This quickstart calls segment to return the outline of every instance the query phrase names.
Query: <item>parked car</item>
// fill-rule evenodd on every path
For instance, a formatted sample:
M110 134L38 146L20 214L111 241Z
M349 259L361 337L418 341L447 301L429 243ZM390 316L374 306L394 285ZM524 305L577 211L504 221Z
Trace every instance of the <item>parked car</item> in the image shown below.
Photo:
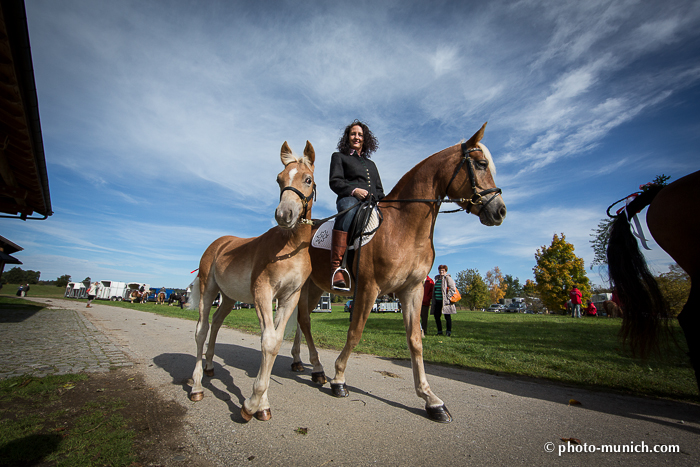
M526 307L524 303L520 302L513 302L508 305L503 311L511 313L524 312Z
M499 304L492 304L487 310L487 311L492 312L499 312L503 311L504 308L503 305Z

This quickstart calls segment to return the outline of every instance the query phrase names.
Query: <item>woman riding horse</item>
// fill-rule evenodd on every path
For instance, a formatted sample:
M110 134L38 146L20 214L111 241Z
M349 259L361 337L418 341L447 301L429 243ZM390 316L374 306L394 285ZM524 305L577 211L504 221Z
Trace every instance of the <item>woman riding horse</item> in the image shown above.
M332 285L334 289L347 290L347 285L340 266L342 258L345 253L347 245L347 234L358 208L358 203L372 196L376 199L381 199L385 196L379 174L375 164L370 158L371 154L378 149L378 141L365 123L355 120L346 127L337 145L338 152L332 154L329 175L330 188L337 194L336 207L340 215L336 218L332 234L331 265L333 270Z
M434 226L442 203L446 197L467 212L478 216L484 225L500 225L505 218L506 208L493 179L495 169L488 149L480 143L484 133L485 125L467 141L443 150L424 160L404 175L391 192L379 202L384 220L372 239L355 255L352 270L361 271L348 292L332 291L328 278L332 272L329 267L327 250L311 247L309 251L313 267L299 302L299 326L306 339L314 374L323 372L310 330L310 314L324 291L349 296L354 292L353 314L345 346L335 362L335 376L331 382L332 394L339 397L348 397L345 372L350 353L360 341L364 327L376 298L381 294L396 293L403 307L403 317L412 364L416 394L424 400L429 419L440 422L450 422L452 418L443 401L431 391L424 368L420 321L420 312L423 295L423 282L432 267L435 256L433 241ZM294 359L293 367L301 364L299 348L300 336L298 332L292 352Z

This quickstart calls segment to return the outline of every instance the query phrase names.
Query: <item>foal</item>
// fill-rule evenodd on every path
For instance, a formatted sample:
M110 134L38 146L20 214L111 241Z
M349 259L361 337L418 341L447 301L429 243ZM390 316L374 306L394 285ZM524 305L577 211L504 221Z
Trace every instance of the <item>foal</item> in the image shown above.
M253 416L260 420L270 420L271 414L267 393L273 364L282 342L286 324L297 304L301 289L312 269L308 251L312 227L303 220L310 220L315 187L313 175L315 155L312 145L307 141L302 158L294 155L286 142L282 145L280 157L285 169L276 177L281 189L280 202L274 214L278 225L260 236L246 239L229 236L220 237L210 245L201 258L198 277L194 282L191 307L198 303L200 314L196 330L197 356L190 399L197 402L203 398L202 375L213 376L213 359L216 337L223 320L230 312L237 300L255 305L261 327L261 339L262 361L254 383L252 396L243 402L241 416L248 422ZM203 348L209 328L208 317L213 301L220 291L222 295L222 302L213 317L210 339L206 354L206 366L202 364ZM273 319L272 303L277 298L279 305Z

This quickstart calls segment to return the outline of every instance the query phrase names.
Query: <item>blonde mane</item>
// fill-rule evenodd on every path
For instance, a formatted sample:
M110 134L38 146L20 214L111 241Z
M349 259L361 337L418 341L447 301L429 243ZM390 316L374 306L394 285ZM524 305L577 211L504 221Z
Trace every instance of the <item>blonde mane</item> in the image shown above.
M496 173L496 167L491 154L489 150L485 145L481 143L477 143L478 147L482 150L489 163L489 166L492 177L495 177Z

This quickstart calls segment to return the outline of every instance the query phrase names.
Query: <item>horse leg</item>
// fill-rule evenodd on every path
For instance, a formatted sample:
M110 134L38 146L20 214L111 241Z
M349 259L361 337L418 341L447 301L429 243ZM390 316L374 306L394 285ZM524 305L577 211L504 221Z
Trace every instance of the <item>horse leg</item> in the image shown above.
M691 277L691 290L687 301L678 317L678 321L684 333L689 350L689 356L695 372L696 381L700 390L700 308L697 303L700 298L700 285L696 285L700 279L695 280Z
M345 379L345 371L349 357L361 338L363 330L377 296L377 291L371 292L363 290L357 292L355 300L353 304L353 318L347 333L346 343L340 354L335 361L335 375L331 382L331 386L332 394L336 397L348 397L349 395Z
M310 313L317 303L323 293L323 289L318 288L310 278L302 289L298 305L298 324L292 351L293 358L292 371L304 371L302 361L300 356L301 336L300 330L304 334L309 352L310 361L313 366L312 373L312 381L322 386L326 384L326 378L324 370L319 358L317 350L314 343L310 328Z
M203 369L202 357L204 345L209 329L209 315L213 300L218 290L215 285L209 286L207 284L201 285L195 282L195 286L200 286L199 317L196 328L195 338L197 349L195 367L192 378L193 382L192 388L190 392L190 400L195 402L202 400L204 393L202 385Z
M213 377L214 375L213 356L214 358L216 340L219 330L224 320L231 310L235 302L227 297L223 296L221 303L217 310L214 314L212 318L211 330L209 340L205 357L204 374L209 377Z
M249 421L254 415L258 420L267 421L272 417L267 393L273 365L284 337L285 326L295 308L299 298L299 289L286 299L281 300L273 321L270 291L266 290L261 294L256 295L255 305L262 328L261 344L262 358L258 374L253 384L253 393L250 398L245 400L241 409L241 415L245 421Z
M440 398L433 393L428 383L424 367L422 341L420 326L420 311L422 302L423 288L419 285L412 290L401 292L399 298L403 306L403 317L411 359L414 383L416 394L424 400L427 413L430 419L441 423L448 423L452 421L451 415Z

